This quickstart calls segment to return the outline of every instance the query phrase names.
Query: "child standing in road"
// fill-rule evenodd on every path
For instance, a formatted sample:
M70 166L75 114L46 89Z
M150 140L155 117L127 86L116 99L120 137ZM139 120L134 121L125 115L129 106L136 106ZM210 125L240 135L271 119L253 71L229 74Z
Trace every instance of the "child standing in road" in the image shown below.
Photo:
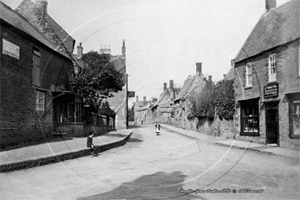
M88 146L91 150L91 155L94 156L95 156L95 147L93 143L93 139L94 133L91 131L89 134L88 138L87 139L87 148Z
M155 127L155 131L158 136L160 133L160 127L161 127L159 123L156 123Z

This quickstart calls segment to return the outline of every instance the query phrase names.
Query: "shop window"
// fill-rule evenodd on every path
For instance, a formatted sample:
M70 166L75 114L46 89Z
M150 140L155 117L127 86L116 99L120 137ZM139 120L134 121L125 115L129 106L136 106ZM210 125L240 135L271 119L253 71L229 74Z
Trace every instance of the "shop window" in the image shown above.
M252 65L251 63L247 63L246 66L246 87L252 87Z
M36 110L39 111L44 111L45 107L45 93L40 91L36 91Z
M241 102L241 135L243 135L254 136L259 135L259 117L258 100L247 100L249 101L245 101Z
M289 108L290 128L290 135L291 137L300 138L300 100L291 100L289 105L290 109Z
M269 56L268 68L269 74L268 72L269 76L269 82L273 82L276 81L277 66L276 65L276 54L273 54Z
M39 50L37 49L33 49L33 60L32 77L32 84L36 86L39 86L40 84L40 66L41 54Z
M81 98L76 96L72 95L65 94L57 99L56 102L56 110L59 124L60 123L66 123L83 122L83 106Z

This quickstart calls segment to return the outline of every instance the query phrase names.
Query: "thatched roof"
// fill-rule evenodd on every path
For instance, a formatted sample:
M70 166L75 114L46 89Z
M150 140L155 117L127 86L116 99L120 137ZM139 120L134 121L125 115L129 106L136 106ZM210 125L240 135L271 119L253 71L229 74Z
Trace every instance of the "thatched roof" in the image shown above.
M299 17L300 7L300 0L293 0L283 5L264 14L260 19L254 28L241 49L238 53L235 59L235 62L238 62L250 57L251 57L275 47L285 44L294 40L300 37L300 21Z

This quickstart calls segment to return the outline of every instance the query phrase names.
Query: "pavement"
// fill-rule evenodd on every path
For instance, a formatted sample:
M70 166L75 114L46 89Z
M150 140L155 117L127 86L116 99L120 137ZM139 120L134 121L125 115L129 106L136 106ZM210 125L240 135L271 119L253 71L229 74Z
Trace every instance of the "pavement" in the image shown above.
M207 135L206 134L191 130L187 130L169 125L165 124L161 124L162 129L166 129L169 131L173 132L189 137L195 138L201 141L213 143L220 146L224 146L232 148L240 149L258 152L264 154L276 156L282 156L294 159L296 159L300 160L300 151L283 148L276 146L257 143L246 141L234 140L236 139L223 137L218 137Z
M34 145L0 152L0 172L6 172L40 166L48 164L90 155L90 149L86 147L87 138L70 138L57 136L42 144ZM239 149L244 149L270 155L287 157L300 160L300 152L295 150L286 149L284 148L251 142L235 140L231 138L217 137L203 134L196 131L183 129L165 124L162 124L162 130L164 129L188 137L197 139L203 142L207 142L222 146ZM96 147L97 145L97 153L123 145L128 141L132 133L132 130L118 130L94 137L93 142Z
M0 152L0 172L6 172L23 169L39 166L62 161L90 155L91 151L87 146L87 137L75 138L59 136L55 136L44 143L36 145L28 146ZM94 136L93 143L97 148L96 152L99 153L103 151L123 145L127 142L131 135L133 131L124 129L124 130L112 131L102 135L98 136Z

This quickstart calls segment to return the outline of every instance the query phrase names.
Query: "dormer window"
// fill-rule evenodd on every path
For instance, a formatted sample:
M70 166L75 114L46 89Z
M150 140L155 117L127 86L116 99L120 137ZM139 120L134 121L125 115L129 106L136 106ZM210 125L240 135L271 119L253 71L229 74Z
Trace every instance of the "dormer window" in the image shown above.
M268 65L268 70L269 78L269 82L272 82L276 81L277 68L276 63L276 54L272 54L269 56Z

